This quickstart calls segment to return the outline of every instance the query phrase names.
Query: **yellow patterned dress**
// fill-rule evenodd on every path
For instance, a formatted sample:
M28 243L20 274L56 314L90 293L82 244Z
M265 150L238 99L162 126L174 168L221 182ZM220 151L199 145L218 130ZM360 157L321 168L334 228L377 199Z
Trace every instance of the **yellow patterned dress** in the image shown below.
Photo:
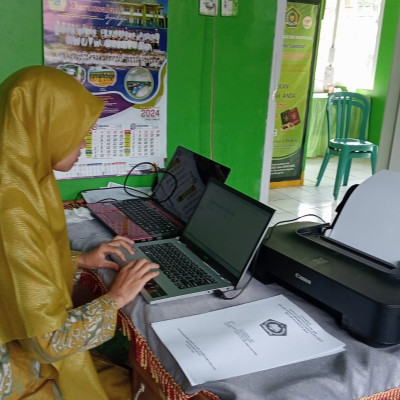
M15 340L0 347L0 400L29 399L63 399L56 383L56 372L50 364L69 356L74 353L91 349L113 338L116 327L117 308L113 300L105 295L83 306L69 310L66 320L61 328L38 338L24 339L19 341ZM130 392L127 386L127 371L114 366L114 374L116 379L112 385L107 385L105 389L109 394L109 398L125 400L129 399ZM89 368L86 364L83 368ZM82 398L77 396L76 400Z
M63 206L58 186L53 173L53 167L74 152L99 118L105 103L87 91L83 85L64 72L48 66L31 66L15 72L0 84L0 398L6 400L22 399L31 400L59 399L61 392L63 400L104 400L111 399L128 400L129 396L121 384L115 385L99 376L89 350L112 337L115 329L117 309L111 298L104 296L82 307L74 308L71 296L76 265L71 265L71 253Z

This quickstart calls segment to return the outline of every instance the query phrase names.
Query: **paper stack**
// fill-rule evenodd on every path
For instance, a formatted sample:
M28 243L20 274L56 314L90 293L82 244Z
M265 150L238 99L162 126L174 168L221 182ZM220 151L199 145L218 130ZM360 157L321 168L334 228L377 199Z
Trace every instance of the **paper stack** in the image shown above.
M282 295L212 312L155 323L151 324L158 336L178 362L191 385L224 379L333 354L344 350L345 345L322 329L319 325L298 307Z

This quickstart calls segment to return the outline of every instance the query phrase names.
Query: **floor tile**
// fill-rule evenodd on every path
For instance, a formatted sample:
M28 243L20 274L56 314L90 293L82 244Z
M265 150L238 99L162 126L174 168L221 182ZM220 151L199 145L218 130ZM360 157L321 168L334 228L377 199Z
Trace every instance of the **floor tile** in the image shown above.
M271 222L271 226L280 221L287 221L300 216L302 221L307 220L323 223L318 217L322 218L325 222L330 223L336 215L335 209L342 199L346 192L352 185L361 183L372 175L371 169L370 159L354 159L352 163L348 184L347 186L341 186L337 201L333 196L333 191L336 175L338 157L332 157L326 169L319 186L315 186L322 161L322 157L308 158L306 161L303 186L272 189L269 190L269 199L268 204L277 210Z

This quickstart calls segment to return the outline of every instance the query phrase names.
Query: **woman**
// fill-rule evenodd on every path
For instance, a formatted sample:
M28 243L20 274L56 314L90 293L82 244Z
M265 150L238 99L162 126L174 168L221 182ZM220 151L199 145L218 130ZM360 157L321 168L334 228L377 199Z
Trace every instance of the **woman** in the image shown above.
M78 308L73 308L71 297L74 274L78 264L90 268L120 268L107 259L107 255L113 253L123 257L120 246L132 252L129 239L119 237L87 253L71 255L63 208L53 170L67 171L74 165L84 144L84 137L101 114L103 102L91 94L72 77L52 67L37 66L25 68L13 74L0 85L0 399L44 399L99 400L109 398L101 384L88 350L110 339L115 332L117 310L135 297L147 281L159 274L153 270L158 266L143 259L129 264L119 272L108 294ZM118 389L112 398L128 399L118 394Z

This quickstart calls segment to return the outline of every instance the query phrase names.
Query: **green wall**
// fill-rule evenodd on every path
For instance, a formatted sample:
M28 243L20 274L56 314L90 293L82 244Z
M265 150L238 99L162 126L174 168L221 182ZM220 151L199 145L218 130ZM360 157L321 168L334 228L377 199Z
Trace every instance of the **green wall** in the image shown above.
M258 199L260 188L263 151L275 24L276 2L261 0L239 1L239 15L235 17L207 17L198 15L198 0L169 0L168 65L168 156L180 144L231 167L232 171L227 183ZM0 37L1 60L0 65L0 82L15 70L24 66L42 63L42 0L1 0L0 5L0 19L3 33ZM400 8L399 0L386 0L374 89L370 93L373 102L370 125L370 138L375 142L379 142L380 133L393 54L393 49ZM60 188L64 199L74 198L79 190L101 186L109 180L105 178L60 181ZM150 178L139 178L129 183L148 186ZM211 125L211 107L212 103L214 119ZM123 176L111 180L122 182ZM213 75L215 83L212 97L212 86ZM211 136L213 136L213 145L211 149ZM213 49L215 40L215 60Z
M274 35L276 11L276 2L261 0L239 1L239 15L235 17L205 17L198 14L198 0L183 1L169 0L168 82L168 147L169 153L180 143L231 167L232 171L228 180L229 184L250 195L258 198L260 187L264 140ZM212 100L212 76L214 35L216 44L215 59L214 115L214 124L210 124L210 112ZM210 146L210 138L213 134L214 139L213 156Z
M169 157L178 144L182 145L225 164L233 170L227 183L258 199L260 190L264 140L276 14L276 2L261 0L248 0L239 2L239 15L235 17L207 17L198 15L198 0L169 0L168 58L168 112L167 123L168 141L167 148ZM0 4L0 16L4 34L0 39L2 59L0 66L0 81L12 72L24 66L42 63L42 0L2 0ZM60 181L60 188L64 199L73 199L79 190L105 184L109 179L87 179ZM215 84L212 97L211 85L214 76ZM121 182L123 177L111 180ZM141 179L140 184L149 184ZM209 123L213 114L213 124ZM213 136L213 146L209 144ZM215 41L215 59L213 48ZM211 104L215 105L211 113Z
M369 140L379 145L380 138L387 93L391 71L396 33L399 19L400 5L400 0L385 0L385 5L377 63L373 90L369 91L361 91L370 95L372 99L370 120L369 125Z
M42 64L43 60L42 49L42 0L0 0L0 23L5 29L0 36L0 81L4 80L6 77L16 70L25 66Z

